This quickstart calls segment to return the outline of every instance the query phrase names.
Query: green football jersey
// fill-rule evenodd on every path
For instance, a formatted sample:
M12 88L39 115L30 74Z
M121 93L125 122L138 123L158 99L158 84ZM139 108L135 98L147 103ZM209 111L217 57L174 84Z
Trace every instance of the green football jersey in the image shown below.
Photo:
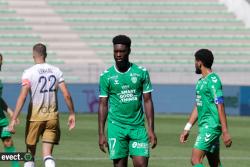
M217 105L219 103L223 103L223 96L222 85L220 79L217 74L213 73L209 73L206 77L199 79L196 85L196 102L198 113L198 124L199 130L206 129L212 130L219 133L221 132L221 125L218 112Z
M148 93L152 91L152 87L148 71L144 68L136 65L136 64L131 63L129 68L126 72L122 73L117 70L115 65L111 67L107 70L102 73L100 77L100 97L109 97L109 102L108 121L121 126L144 126L144 114L142 104L142 93Z
M0 126L7 126L8 124L8 120L5 115L3 109L1 105L0 107ZM0 79L0 98L2 98L2 95L3 85Z

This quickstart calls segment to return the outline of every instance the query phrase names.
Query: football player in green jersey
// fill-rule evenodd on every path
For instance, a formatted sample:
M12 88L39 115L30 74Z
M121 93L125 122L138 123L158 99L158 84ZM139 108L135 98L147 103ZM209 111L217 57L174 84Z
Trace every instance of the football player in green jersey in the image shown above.
M3 99L2 96L2 92L3 86L1 80L0 81L0 137L2 140L4 146L4 150L6 153L10 153L15 152L15 148L13 144L13 140L12 140L10 131L8 129L8 120L5 115L4 112L5 110L9 115L11 118L13 114L13 111L11 110ZM13 166L11 167L19 167L19 163L16 161L12 161L11 165ZM1 70L1 69L3 58L2 54L0 54L0 72Z
M127 167L128 157L129 155L132 159L135 167L148 167L149 149L149 144L151 144L151 148L155 147L157 143L157 139L154 130L154 113L153 104L151 96L152 88L148 71L144 68L130 62L129 58L131 42L130 38L124 35L119 35L113 38L113 48L115 63L116 64L102 73L100 77L100 82L99 109L98 113L99 133L99 146L102 151L106 152L106 147L108 147L110 158L113 162L114 167ZM144 114L142 104L142 99L143 99L148 126L148 130L146 130L144 123ZM105 133L105 124L107 118L107 139Z
M203 75L198 81L196 85L196 104L190 116L189 120L180 136L180 142L185 143L189 135L189 131L196 121L198 120L198 126L199 132L196 141L192 150L192 155L191 162L193 166L198 167L203 167L202 162L204 157L206 156L211 167L217 167L222 166L220 161L219 150L219 139L222 133L222 138L224 143L226 147L231 147L232 141L228 131L226 115L224 109L224 100L223 96L222 85L219 77L216 73L212 72L211 68L213 63L214 58L212 52L207 49L199 49L195 54L195 61L196 73Z

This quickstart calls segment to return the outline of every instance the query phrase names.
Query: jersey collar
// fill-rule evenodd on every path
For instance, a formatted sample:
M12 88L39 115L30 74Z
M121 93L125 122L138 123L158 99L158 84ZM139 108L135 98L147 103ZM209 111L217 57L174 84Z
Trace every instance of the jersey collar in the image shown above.
M200 80L206 79L211 75L215 73L213 72L210 73L204 77L199 78L202 79Z
M116 67L116 65L113 66L116 72L120 74L124 74L130 71L131 67L132 67L132 63L130 63L130 65L129 69L125 72L120 72Z

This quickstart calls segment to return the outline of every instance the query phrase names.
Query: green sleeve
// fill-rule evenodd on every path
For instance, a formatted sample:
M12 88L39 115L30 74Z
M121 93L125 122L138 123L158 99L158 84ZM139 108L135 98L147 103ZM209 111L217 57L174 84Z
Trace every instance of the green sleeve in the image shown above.
M217 100L217 98L222 97L223 97L222 85L221 82L220 78L216 76L212 76L209 84L210 91L211 95L214 100Z
M145 68L144 74L143 85L143 93L153 92L151 91L153 91L152 86L150 79L150 77L148 72Z
M104 76L107 76L102 74L100 77L99 86L99 97L108 97L108 90L109 86L108 85L108 81L107 77Z

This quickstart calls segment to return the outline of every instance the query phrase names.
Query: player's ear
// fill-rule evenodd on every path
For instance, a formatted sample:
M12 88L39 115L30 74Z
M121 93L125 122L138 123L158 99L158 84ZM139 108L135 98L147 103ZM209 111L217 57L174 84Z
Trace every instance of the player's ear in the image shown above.
M131 52L131 48L129 46L128 51L128 56Z
M202 65L202 61L198 60L197 63L198 67L201 68L203 64Z

